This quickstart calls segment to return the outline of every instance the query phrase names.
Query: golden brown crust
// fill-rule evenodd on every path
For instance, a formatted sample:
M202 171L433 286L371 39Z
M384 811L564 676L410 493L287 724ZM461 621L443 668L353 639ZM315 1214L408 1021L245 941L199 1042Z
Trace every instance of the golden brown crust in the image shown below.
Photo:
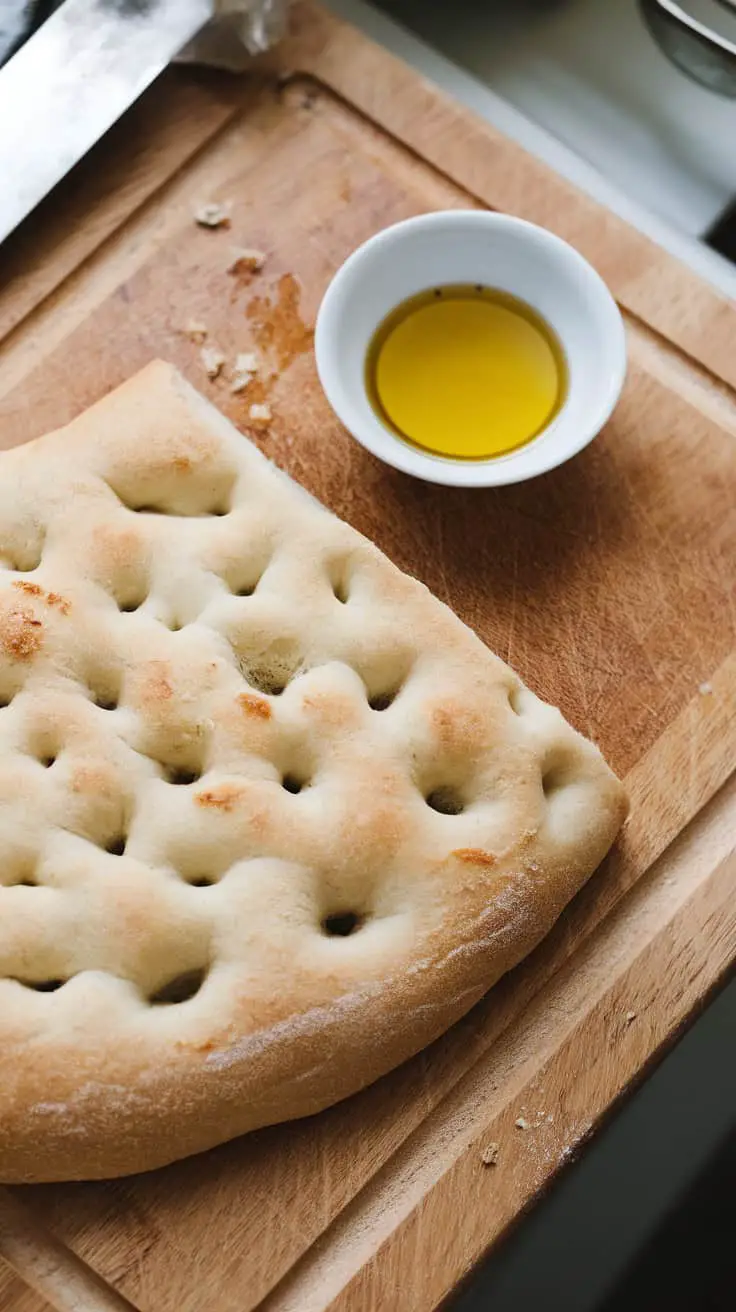
M268 1123L316 1111L370 1082L437 1036L538 942L608 849L626 813L625 793L597 751L529 691L450 611L275 469L167 365L155 363L62 431L3 455L0 513L0 833L4 850L0 879L0 1178L6 1182L107 1176L149 1169Z

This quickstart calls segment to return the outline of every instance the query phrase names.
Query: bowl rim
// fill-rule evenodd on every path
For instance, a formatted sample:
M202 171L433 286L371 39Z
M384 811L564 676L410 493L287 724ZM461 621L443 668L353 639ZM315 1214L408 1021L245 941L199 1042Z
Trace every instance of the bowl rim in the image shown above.
M508 214L480 209L452 209L431 212L401 220L374 233L349 254L330 280L319 307L315 325L314 350L319 381L334 412L355 441L386 465L429 482L446 486L483 487L511 485L543 475L571 459L593 441L612 414L622 390L627 368L626 334L621 312L608 286L592 264L570 243L545 227ZM600 340L606 357L606 382L576 436L563 443L565 406L533 440L511 452L479 461L438 455L411 445L376 420L388 442L382 446L371 431L356 420L336 360L340 347L340 327L356 275L397 243L429 229L444 230L450 235L471 229L509 232L541 249L552 259L584 280L592 294ZM543 439L550 439L537 449L541 457L531 469L514 463L520 453L527 452Z

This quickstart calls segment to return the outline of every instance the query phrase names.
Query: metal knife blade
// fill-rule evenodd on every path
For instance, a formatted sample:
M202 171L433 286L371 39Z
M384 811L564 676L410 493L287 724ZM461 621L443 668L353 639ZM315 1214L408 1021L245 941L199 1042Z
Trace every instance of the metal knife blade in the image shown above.
M0 73L0 242L4 239L138 97L212 15L214 0L65 0L61 6L7 63Z

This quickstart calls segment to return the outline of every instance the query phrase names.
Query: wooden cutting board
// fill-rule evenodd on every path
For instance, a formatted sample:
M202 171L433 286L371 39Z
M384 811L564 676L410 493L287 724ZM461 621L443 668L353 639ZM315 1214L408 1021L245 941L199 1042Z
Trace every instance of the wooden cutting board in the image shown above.
M735 784L727 782L736 762L736 308L650 243L359 35L312 4L298 4L291 39L243 81L177 70L157 86L0 253L0 441L12 446L65 421L156 355L171 359L246 432L251 397L232 394L225 374L210 382L185 325L199 319L227 358L254 348L269 355L277 375L267 394L274 421L254 438L270 456L443 598L536 689L600 744L631 790L633 814L616 849L538 951L434 1047L359 1096L309 1121L266 1131L156 1174L115 1183L12 1190L0 1195L0 1250L16 1270L0 1265L0 1307L13 1312L101 1312L133 1306L143 1312L303 1312L328 1308L423 1312L437 1304L573 1153L612 1104L720 983L736 955ZM315 311L332 272L355 245L385 224L432 208L492 206L541 222L573 242L604 275L625 313L631 370L621 403L601 438L570 464L526 486L479 492L434 488L386 469L354 444L332 416L316 380L311 344ZM231 228L206 231L192 220L198 204L215 199L231 203ZM259 275L228 273L231 245L263 249L267 263Z

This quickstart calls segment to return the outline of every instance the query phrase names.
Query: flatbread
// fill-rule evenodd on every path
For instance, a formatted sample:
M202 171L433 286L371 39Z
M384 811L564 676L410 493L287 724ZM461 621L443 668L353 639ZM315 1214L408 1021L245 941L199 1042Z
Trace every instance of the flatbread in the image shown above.
M153 1168L261 1126L317 1111L367 1084L438 1036L538 942L605 854L625 816L625 793L596 748L544 704L441 603L273 466L169 366L158 361L57 433L0 456L0 1145L0 1179L6 1182L113 1176Z

